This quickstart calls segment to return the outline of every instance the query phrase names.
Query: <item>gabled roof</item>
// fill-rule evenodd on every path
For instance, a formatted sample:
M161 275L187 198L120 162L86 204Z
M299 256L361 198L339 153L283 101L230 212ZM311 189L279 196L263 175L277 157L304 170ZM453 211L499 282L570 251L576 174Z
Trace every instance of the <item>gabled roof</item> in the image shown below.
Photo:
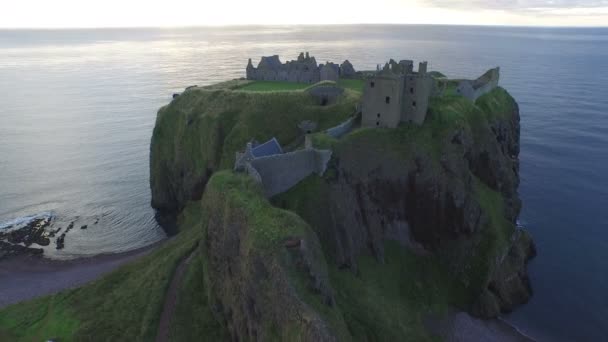
M274 55L272 56L263 56L258 66L264 68L277 69L281 68L282 64L280 60L278 55Z
M278 141L274 137L266 142L253 147L251 151L254 157L258 158L259 157L274 155L284 153Z

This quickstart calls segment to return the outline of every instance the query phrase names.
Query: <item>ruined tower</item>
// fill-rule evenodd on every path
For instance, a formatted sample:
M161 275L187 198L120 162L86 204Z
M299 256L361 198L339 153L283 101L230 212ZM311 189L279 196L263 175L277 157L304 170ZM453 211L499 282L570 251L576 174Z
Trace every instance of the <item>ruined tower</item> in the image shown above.
M431 76L427 72L427 62L419 63L418 73L413 71L413 62L409 60L403 60L398 63L391 59L374 77L367 80L364 90L362 105L362 126L367 127L387 127L392 128L396 127L402 122L411 122L422 125L425 119L433 83Z

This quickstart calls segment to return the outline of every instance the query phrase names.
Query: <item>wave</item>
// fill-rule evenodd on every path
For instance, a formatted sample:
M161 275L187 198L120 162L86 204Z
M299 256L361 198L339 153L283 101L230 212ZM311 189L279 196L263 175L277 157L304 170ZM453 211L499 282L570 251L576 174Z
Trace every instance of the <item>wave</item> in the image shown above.
M33 215L18 217L14 219L2 222L0 222L0 229L15 228L20 228L28 224L34 220L39 219L50 219L54 216L52 212L44 212Z

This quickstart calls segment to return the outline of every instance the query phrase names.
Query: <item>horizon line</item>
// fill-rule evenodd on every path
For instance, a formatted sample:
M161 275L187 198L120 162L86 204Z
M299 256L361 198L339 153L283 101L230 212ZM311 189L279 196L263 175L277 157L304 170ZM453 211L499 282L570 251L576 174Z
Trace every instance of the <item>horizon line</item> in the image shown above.
M608 28L608 25L603 26L581 25L543 25L497 24L451 24L429 23L319 23L312 24L308 23L289 24L285 23L283 24L206 24L185 25L129 26L76 26L54 27L37 26L27 27L0 27L0 30L85 30L122 29L171 29L194 28L204 28L257 27L289 27L306 26L310 27L321 26L448 26L471 27L501 27L524 28L580 28L584 29L601 28Z

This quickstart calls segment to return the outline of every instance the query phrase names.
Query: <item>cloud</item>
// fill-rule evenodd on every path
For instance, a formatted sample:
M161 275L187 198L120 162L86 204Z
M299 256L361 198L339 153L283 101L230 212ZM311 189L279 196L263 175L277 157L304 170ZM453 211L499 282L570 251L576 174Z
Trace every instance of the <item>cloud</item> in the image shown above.
M474 9L497 10L520 12L541 12L557 10L579 9L580 10L590 10L598 8L608 8L608 0L424 0L425 4L433 7L457 9Z

